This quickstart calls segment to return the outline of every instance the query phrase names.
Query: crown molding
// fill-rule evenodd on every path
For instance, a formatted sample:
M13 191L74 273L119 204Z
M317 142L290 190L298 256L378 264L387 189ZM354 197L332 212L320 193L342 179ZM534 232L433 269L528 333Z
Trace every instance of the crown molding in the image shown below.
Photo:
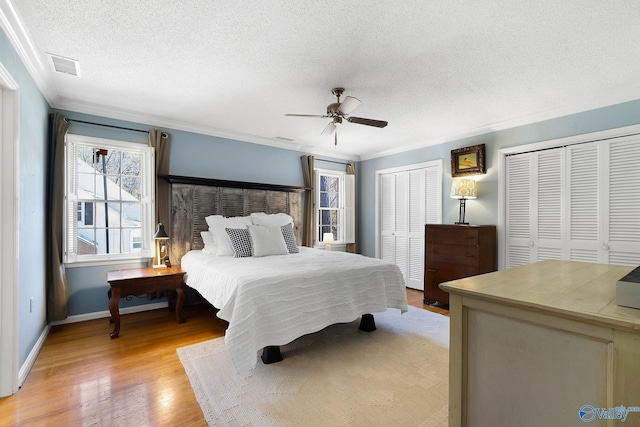
M461 133L439 137L432 138L424 141L406 145L398 148L360 156L361 161L397 154L441 144L492 133L500 131L519 127L590 111L640 99L640 91L626 90L622 93L618 93L610 94L605 97L598 97L587 101L545 111L472 129Z
M43 62L16 10L10 0L0 0L0 25L4 31L28 72L38 88L47 101L51 105L57 96L57 92L53 86L51 80L48 75L48 69Z
M360 161L359 156L351 154L340 154L327 150L320 150L315 147L301 143L284 141L273 138L266 138L255 135L236 132L169 119L164 117L154 116L126 110L111 108L96 104L92 104L63 98L52 104L53 108L101 117L158 127L170 130L177 130L242 142L258 144L316 155L320 155L347 161Z

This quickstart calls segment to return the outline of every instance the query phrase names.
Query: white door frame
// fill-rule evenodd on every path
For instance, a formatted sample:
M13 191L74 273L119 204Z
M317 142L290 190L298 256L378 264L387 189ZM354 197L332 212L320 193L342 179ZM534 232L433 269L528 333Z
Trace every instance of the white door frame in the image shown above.
M19 248L18 244L19 194L18 160L19 156L19 86L4 67L0 64L0 188L0 397L11 395L18 390L19 355L18 350L18 314L19 266L18 262Z

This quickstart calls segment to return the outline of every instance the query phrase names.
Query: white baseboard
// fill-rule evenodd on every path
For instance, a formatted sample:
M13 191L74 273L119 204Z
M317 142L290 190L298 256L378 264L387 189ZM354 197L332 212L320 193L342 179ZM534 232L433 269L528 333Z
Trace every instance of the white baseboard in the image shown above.
M104 311L96 312L70 316L63 320L59 321L54 321L50 323L50 326L81 322L84 321L97 319L110 317L111 315L109 309ZM139 305L130 307L122 308L119 310L120 314L128 314L164 308L168 307L168 301L156 303Z
M50 330L50 326L48 324L43 330L36 343L29 354L27 358L19 370L18 379L18 387L20 388L23 384L26 379L36 360L42 348Z
M42 348L50 330L51 326L73 323L102 318L111 317L109 310L104 311L70 316L63 320L50 322L43 330L40 336L23 364L19 370L18 383L18 387L22 386L34 364ZM120 309L120 314L127 314L158 309L164 308L168 307L168 302L161 302L159 303L145 304L136 306L128 307Z

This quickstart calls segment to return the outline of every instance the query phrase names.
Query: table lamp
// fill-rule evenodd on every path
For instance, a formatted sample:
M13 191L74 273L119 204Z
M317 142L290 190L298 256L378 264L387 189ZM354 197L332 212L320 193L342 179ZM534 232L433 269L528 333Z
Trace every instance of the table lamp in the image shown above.
M157 230L154 236L156 247L156 258L155 262L153 269L167 268L163 261L164 257L167 251L166 242L169 238L168 234L166 232L163 223L158 223Z

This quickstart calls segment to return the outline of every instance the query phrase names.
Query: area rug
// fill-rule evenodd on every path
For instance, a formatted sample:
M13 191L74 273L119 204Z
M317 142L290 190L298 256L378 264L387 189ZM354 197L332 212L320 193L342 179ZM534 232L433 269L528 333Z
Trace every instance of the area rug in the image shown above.
M377 330L369 333L358 330L359 320L349 323L332 325L319 332L304 336L281 348L284 361L266 366L259 361L255 369L242 374L236 372L226 352L223 337L176 350L189 378L208 425L229 426L447 426L449 321L448 317L410 306L408 312L402 315L395 308L375 315Z

